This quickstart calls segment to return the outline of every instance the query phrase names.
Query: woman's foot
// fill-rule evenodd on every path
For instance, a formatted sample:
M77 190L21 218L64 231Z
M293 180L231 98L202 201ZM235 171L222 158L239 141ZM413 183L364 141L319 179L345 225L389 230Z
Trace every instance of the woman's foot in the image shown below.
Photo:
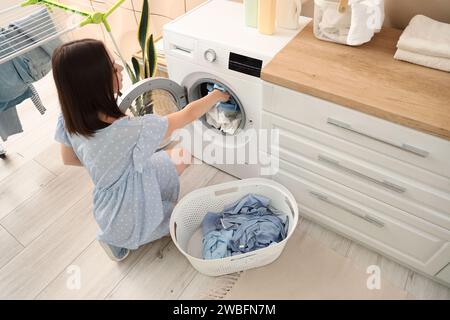
M110 258L111 260L116 261L118 262L123 260L129 255L130 251L129 249L116 247L101 241L99 241L100 244Z

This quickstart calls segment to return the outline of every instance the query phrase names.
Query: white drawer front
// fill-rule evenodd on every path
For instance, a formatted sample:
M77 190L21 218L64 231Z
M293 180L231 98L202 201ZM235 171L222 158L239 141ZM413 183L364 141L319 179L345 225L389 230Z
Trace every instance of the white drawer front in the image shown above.
M303 136L301 128L290 128L277 116L269 117L265 115L263 120L268 127L280 129L279 146L279 154L280 158L299 165L307 169L360 192L387 203L446 228L450 230L450 194L434 189L385 169L316 142ZM290 129L296 129L294 134Z
M300 212L307 211L324 223L338 228L340 232L348 235L400 260L412 265L421 270L426 270L436 254L443 250L450 237L449 232L436 226L415 218L400 210L378 201L365 196L359 193L306 170L281 160L281 169L273 178L283 184L294 194L299 205Z
M321 99L307 95L282 87L264 83L263 109L298 122L318 129L340 138L344 139L384 154L447 177L450 177L450 141L446 140L386 121Z
M437 278L449 284L450 284L450 261L449 264L436 275Z
M302 124L278 116L267 112L263 112L263 120L262 124L263 128L276 128L294 133L325 146L332 148L348 155L350 155L375 165L382 167L406 177L445 192L450 193L450 179L415 166L364 147L342 139L335 136Z

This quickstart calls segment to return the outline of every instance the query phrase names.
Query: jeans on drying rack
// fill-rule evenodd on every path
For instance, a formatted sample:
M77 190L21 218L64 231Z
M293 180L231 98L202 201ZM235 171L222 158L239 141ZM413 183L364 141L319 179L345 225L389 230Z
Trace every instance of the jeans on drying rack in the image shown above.
M0 64L0 111L4 111L15 106L25 100L36 95L34 88L30 88L30 84L44 77L51 69L51 59L54 49L62 42L58 39L54 39L46 42L40 46L22 54L22 55L4 63ZM16 47L30 46L49 36L55 32L55 27L47 9L43 9L34 14L10 24L7 28L0 28L0 52L2 56L9 52L13 52Z
M57 38L41 45L15 58L4 63L0 64L0 136L4 142L9 136L23 131L19 118L17 114L16 106L25 100L30 98L40 113L42 114L46 111L39 96L32 83L41 79L51 70L51 58L54 50L62 42ZM25 18L10 24L7 28L0 28L0 53L3 56L14 51L16 47L30 46L47 37L55 32L55 26L46 8L44 8L36 13Z
M17 112L16 107L13 107L6 110L7 111L0 112L0 136L4 142L10 136L19 133L23 132L22 126L19 119ZM0 145L0 155L2 152L2 148Z

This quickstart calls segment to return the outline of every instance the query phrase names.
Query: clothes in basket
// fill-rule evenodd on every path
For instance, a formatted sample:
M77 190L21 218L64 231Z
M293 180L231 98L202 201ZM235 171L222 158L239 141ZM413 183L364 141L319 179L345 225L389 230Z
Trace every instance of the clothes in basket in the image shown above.
M2 112L0 112L0 136L3 141L7 140L9 136L19 133L23 132L22 126L15 106L6 110Z
M216 259L248 252L267 247L272 244L277 243L286 238L288 227L288 220L286 215L276 210L270 206L270 199L261 195L249 194L229 206L225 207L223 211L219 213L208 212L202 221L203 243L203 259Z

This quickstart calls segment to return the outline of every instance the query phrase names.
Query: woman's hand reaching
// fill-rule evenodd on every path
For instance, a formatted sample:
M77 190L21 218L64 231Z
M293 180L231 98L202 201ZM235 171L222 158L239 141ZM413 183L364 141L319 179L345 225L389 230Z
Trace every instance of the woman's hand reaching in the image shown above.
M167 116L169 123L165 138L169 137L173 132L175 130L183 127L189 123L201 117L219 102L227 102L230 98L230 94L221 91L216 89L211 92L207 95L197 100L190 103L180 111L172 113Z
M210 94L214 96L215 99L217 99L217 102L227 102L230 98L230 94L226 93L228 92L223 92L217 89L214 89Z

